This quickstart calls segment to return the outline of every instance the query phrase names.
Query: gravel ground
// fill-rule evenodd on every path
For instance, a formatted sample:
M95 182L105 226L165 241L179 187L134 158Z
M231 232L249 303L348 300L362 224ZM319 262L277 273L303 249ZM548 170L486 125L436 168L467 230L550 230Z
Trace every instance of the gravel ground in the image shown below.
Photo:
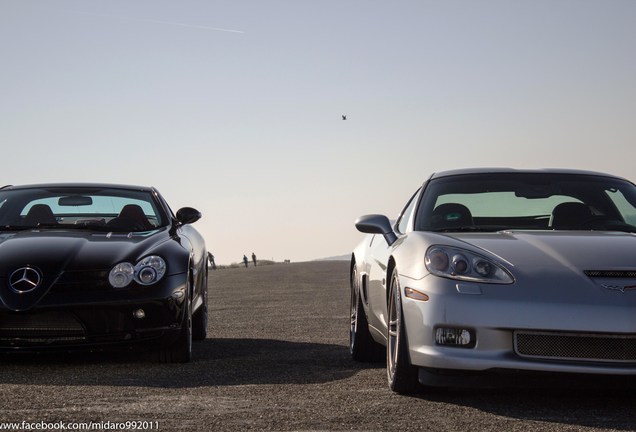
M63 421L65 426L78 428L81 422L94 422L105 430L120 422L151 422L137 425L137 431L146 426L161 431L227 431L260 430L334 431L345 430L369 431L418 430L441 431L557 431L636 430L635 398L633 390L614 390L611 385L598 389L566 390L555 384L545 390L511 389L430 391L416 396L398 396L387 390L384 364L359 364L350 360L348 353L348 264L344 262L311 262L224 270L210 272L210 325L208 339L195 344L193 362L182 365L157 364L138 354L85 354L4 356L0 358L0 428L6 427L7 422L26 422L22 430L35 430L35 423L46 422L49 429ZM133 424L118 430L135 430Z

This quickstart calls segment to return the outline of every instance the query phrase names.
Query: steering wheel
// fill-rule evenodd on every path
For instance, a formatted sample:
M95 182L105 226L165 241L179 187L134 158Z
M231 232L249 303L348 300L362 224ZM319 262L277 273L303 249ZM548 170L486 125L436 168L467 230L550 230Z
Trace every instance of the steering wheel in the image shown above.
M118 217L113 219L107 223L107 226L127 231L145 231L148 229L139 221L131 218L125 217Z
M618 219L617 217L605 215L595 215L584 220L579 224L578 223L578 228L588 229L595 230L611 230L626 231L629 227L634 228L633 227Z

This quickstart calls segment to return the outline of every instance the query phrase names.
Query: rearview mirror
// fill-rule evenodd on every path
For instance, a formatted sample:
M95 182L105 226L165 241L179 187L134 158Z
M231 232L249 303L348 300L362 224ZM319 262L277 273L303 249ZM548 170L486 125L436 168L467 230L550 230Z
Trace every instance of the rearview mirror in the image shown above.
M372 234L382 234L389 245L392 245L397 239L397 237L393 230L389 220L385 215L372 214L370 215L365 215L358 218L355 223L356 228L361 232Z
M85 206L92 205L94 200L89 196L67 196L59 198L58 203L59 206Z
M197 210L193 208L189 207L185 207L178 210L176 214L176 218L179 223L183 225L189 224L193 223L197 221L202 217L201 213Z

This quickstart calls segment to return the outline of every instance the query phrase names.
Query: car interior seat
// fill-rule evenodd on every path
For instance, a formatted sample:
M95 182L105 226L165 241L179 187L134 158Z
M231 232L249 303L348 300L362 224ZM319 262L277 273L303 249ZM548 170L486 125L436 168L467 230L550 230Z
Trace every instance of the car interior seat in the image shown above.
M575 229L579 228L581 224L590 219L593 215L591 209L586 204L579 202L566 202L557 205L553 210L550 218L549 227L556 230L563 229Z
M430 226L432 230L439 229L454 228L458 227L473 226L474 224L473 218L471 212L465 205L456 203L447 203L437 206L432 213Z
M154 229L153 225L151 224L140 206L135 204L127 204L122 209L117 217L109 221L107 225L121 228L140 229Z
M23 225L36 227L42 224L47 225L53 224L57 224L57 220L51 209L48 205L44 204L35 204L30 208L28 212L25 216L23 221Z

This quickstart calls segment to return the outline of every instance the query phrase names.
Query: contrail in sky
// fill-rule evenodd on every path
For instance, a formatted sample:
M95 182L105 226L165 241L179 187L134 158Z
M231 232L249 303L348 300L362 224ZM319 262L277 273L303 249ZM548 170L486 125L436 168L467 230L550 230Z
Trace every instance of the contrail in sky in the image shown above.
M184 27L198 29L217 31L243 34L244 31L229 29L201 25L166 21L142 18L129 17L125 16L113 15L89 12L79 11L70 11L73 13L96 16L103 17L120 19L132 21L143 22Z

